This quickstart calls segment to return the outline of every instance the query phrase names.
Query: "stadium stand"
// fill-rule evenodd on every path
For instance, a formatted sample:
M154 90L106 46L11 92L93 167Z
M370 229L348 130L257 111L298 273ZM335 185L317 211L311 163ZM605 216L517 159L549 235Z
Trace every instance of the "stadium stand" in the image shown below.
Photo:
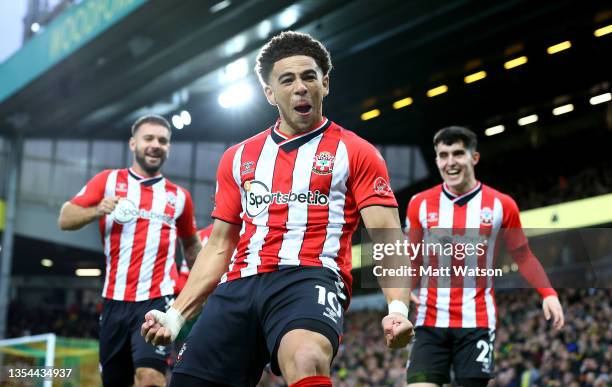
M541 312L537 292L524 289L502 292L497 294L499 320L495 350L497 376L488 386L503 387L533 386L558 387L564 386L583 387L608 387L612 382L612 289L564 289L560 291L561 300L566 307L567 326L560 332L551 331ZM334 366L333 377L335 386L346 387L395 387L404 386L406 361L409 353L403 349L392 352L386 350L379 327L383 312L374 309L348 313L346 321L346 334ZM266 374L260 387L281 387L285 384L278 378Z

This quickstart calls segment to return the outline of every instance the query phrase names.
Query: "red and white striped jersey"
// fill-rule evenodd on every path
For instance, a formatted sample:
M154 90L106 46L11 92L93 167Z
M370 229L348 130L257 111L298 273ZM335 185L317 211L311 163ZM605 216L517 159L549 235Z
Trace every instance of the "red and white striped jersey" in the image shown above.
M176 294L180 293L184 287L188 278L190 271L190 269L187 263L186 259L183 258L180 267L178 280L176 284ZM197 235L201 242L203 248L207 243L213 228L213 224L197 231Z
M496 250L497 235L500 229L520 230L510 238L504 233L507 248L511 250L524 246L527 241L521 229L518 207L512 198L479 182L474 189L462 195L455 195L443 184L437 186L413 196L408 205L406 220L406 229L412 237L425 229L438 228L452 230L467 230L484 238L487 242L484 254L468 256L461 260L450 257L431 255L422 256L422 266L435 268L462 265L472 268L493 268ZM438 278L431 276L420 277L419 295L420 304L417 309L416 326L455 328L496 328L496 309L491 277L471 278L465 277L451 278L451 284L446 286L438 283Z
M278 130L279 123L251 138L228 149L221 159L217 175L217 189L213 217L231 223L242 225L239 240L228 270L222 277L221 282L277 270L284 266L324 266L341 275L349 296L351 283L351 237L358 225L359 211L365 207L376 205L398 207L390 185L385 161L375 147L356 135L325 118L317 127L306 133L288 137Z
M175 294L175 282L178 277L175 260L176 237L189 238L196 234L196 227L192 200L188 191L160 175L152 178L143 178L130 169L117 170L105 170L94 176L70 202L81 207L95 206L105 197L122 197L122 204L112 213L99 219L99 225L106 258L106 274L102 297L123 301L140 301ZM115 213L121 210L121 215Z

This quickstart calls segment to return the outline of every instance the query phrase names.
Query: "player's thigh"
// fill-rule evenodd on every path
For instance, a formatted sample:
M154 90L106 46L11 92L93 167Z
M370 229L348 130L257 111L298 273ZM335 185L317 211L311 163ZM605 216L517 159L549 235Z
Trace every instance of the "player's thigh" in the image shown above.
M452 343L447 328L421 327L415 328L415 337L412 347L407 372L407 382L409 387L426 387L421 383L438 386L450 382L450 369L451 363Z
M269 360L269 356L257 318L251 307L251 303L257 279L249 277L219 285L208 299L199 317L178 353L173 374L185 374L212 383L233 386L255 386Z
M130 386L133 382L134 369L132 361L130 345L129 311L124 302L104 299L103 304L103 311L100 318L99 359L100 369L102 379L104 386Z
M283 361L290 361L295 351L316 351L318 358L329 364L337 352L343 327L343 309L337 283L338 277L331 270L323 268L307 268L301 267L268 274L266 278L266 294L262 295L263 307L260 313L264 316L263 325L268 348L271 353L271 369L276 375L280 375L279 354L283 355ZM304 335L313 339L300 342L294 338ZM283 341L286 347L280 354L279 347Z
M334 353L334 349L330 340L324 334L310 330L298 328L289 331L283 335L280 341L278 349L277 357L280 369L283 375L299 373L301 371L312 371L316 375L328 375L330 370L330 366Z
M493 373L494 369L494 348L493 344L495 335L494 330L483 328L464 328L455 330L454 336L453 359L453 364L456 380L465 380L466 383L474 384L474 380L480 379L484 381L494 377Z

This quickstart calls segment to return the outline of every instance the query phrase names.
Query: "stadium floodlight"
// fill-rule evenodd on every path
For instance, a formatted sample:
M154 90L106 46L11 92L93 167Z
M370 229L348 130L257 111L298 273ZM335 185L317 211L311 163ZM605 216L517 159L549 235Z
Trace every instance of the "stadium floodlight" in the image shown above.
M505 131L505 129L504 125L498 125L485 129L485 135L488 136L492 136L501 133Z
M30 28L33 33L36 33L40 31L40 24L37 22L35 22L31 24Z
M448 89L447 85L443 85L445 84L438 86L427 91L426 95L431 98L445 93L449 90Z
M291 6L282 12L279 16L279 23L281 28L287 28L291 26L296 23L299 17L299 13L297 7L295 6Z
M484 71L478 71L478 72L468 75L464 77L464 82L467 84L469 84L485 78L487 75L488 74Z
M594 35L595 37L599 37L612 33L612 24L598 29L594 31Z
M219 12L224 9L230 6L231 5L231 1L229 0L224 0L215 4L209 8L209 11L213 14Z
M43 267L52 267L53 265L53 260L46 258L43 259L42 258L40 262Z
M174 115L173 115L171 120L174 127L179 130L183 129L184 125L182 118L178 115L176 114Z
M381 112L379 109L374 109L361 114L361 120L366 121L377 117L380 116Z
M79 268L81 269L76 269L75 272L76 276L83 277L96 277L101 275L101 270L96 268Z
M612 100L612 95L610 92L606 93L591 97L588 102L592 105L595 105L606 102Z
M258 35L261 39L265 39L269 35L272 30L272 23L268 20L264 20L258 25L257 30Z
M182 110L180 114L180 117L184 126L187 126L191 124L192 120L190 113L186 110Z
M245 58L241 58L227 65L221 73L221 81L227 83L231 83L243 78L247 76L249 71L248 60Z
M392 106L393 106L394 109L400 109L408 106L412 104L413 103L413 99L411 97L408 97L401 99L394 102Z
M533 114L521 118L518 120L518 124L519 126L523 126L531 124L537 122L539 118L538 118L537 114Z
M222 108L229 108L245 104L252 98L253 94L253 90L249 83L240 83L235 85L231 86L223 91L218 97L218 102Z
M247 43L247 39L245 35L240 35L236 36L228 41L225 46L225 53L229 56L236 54L240 52L245 48Z
M521 56L514 59L508 61L504 63L504 68L507 70L514 68L515 68L524 64L527 63L528 60L526 56Z
M547 49L547 53L551 55L552 55L557 53L568 49L571 48L571 42L568 40L548 47Z
M567 104L565 105L564 105L554 108L552 112L555 116L561 115L567 113L568 113L574 110L574 105L572 104Z

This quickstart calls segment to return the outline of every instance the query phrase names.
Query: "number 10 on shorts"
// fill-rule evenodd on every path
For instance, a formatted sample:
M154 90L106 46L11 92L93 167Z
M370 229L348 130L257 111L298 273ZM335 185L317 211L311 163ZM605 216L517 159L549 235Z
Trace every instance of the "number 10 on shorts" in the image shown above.
M337 296L334 292L328 292L326 288L320 285L315 285L315 287L318 291L318 304L325 306L325 310L323 313L324 316L329 318L335 323L337 323L337 319L342 316L342 309Z

